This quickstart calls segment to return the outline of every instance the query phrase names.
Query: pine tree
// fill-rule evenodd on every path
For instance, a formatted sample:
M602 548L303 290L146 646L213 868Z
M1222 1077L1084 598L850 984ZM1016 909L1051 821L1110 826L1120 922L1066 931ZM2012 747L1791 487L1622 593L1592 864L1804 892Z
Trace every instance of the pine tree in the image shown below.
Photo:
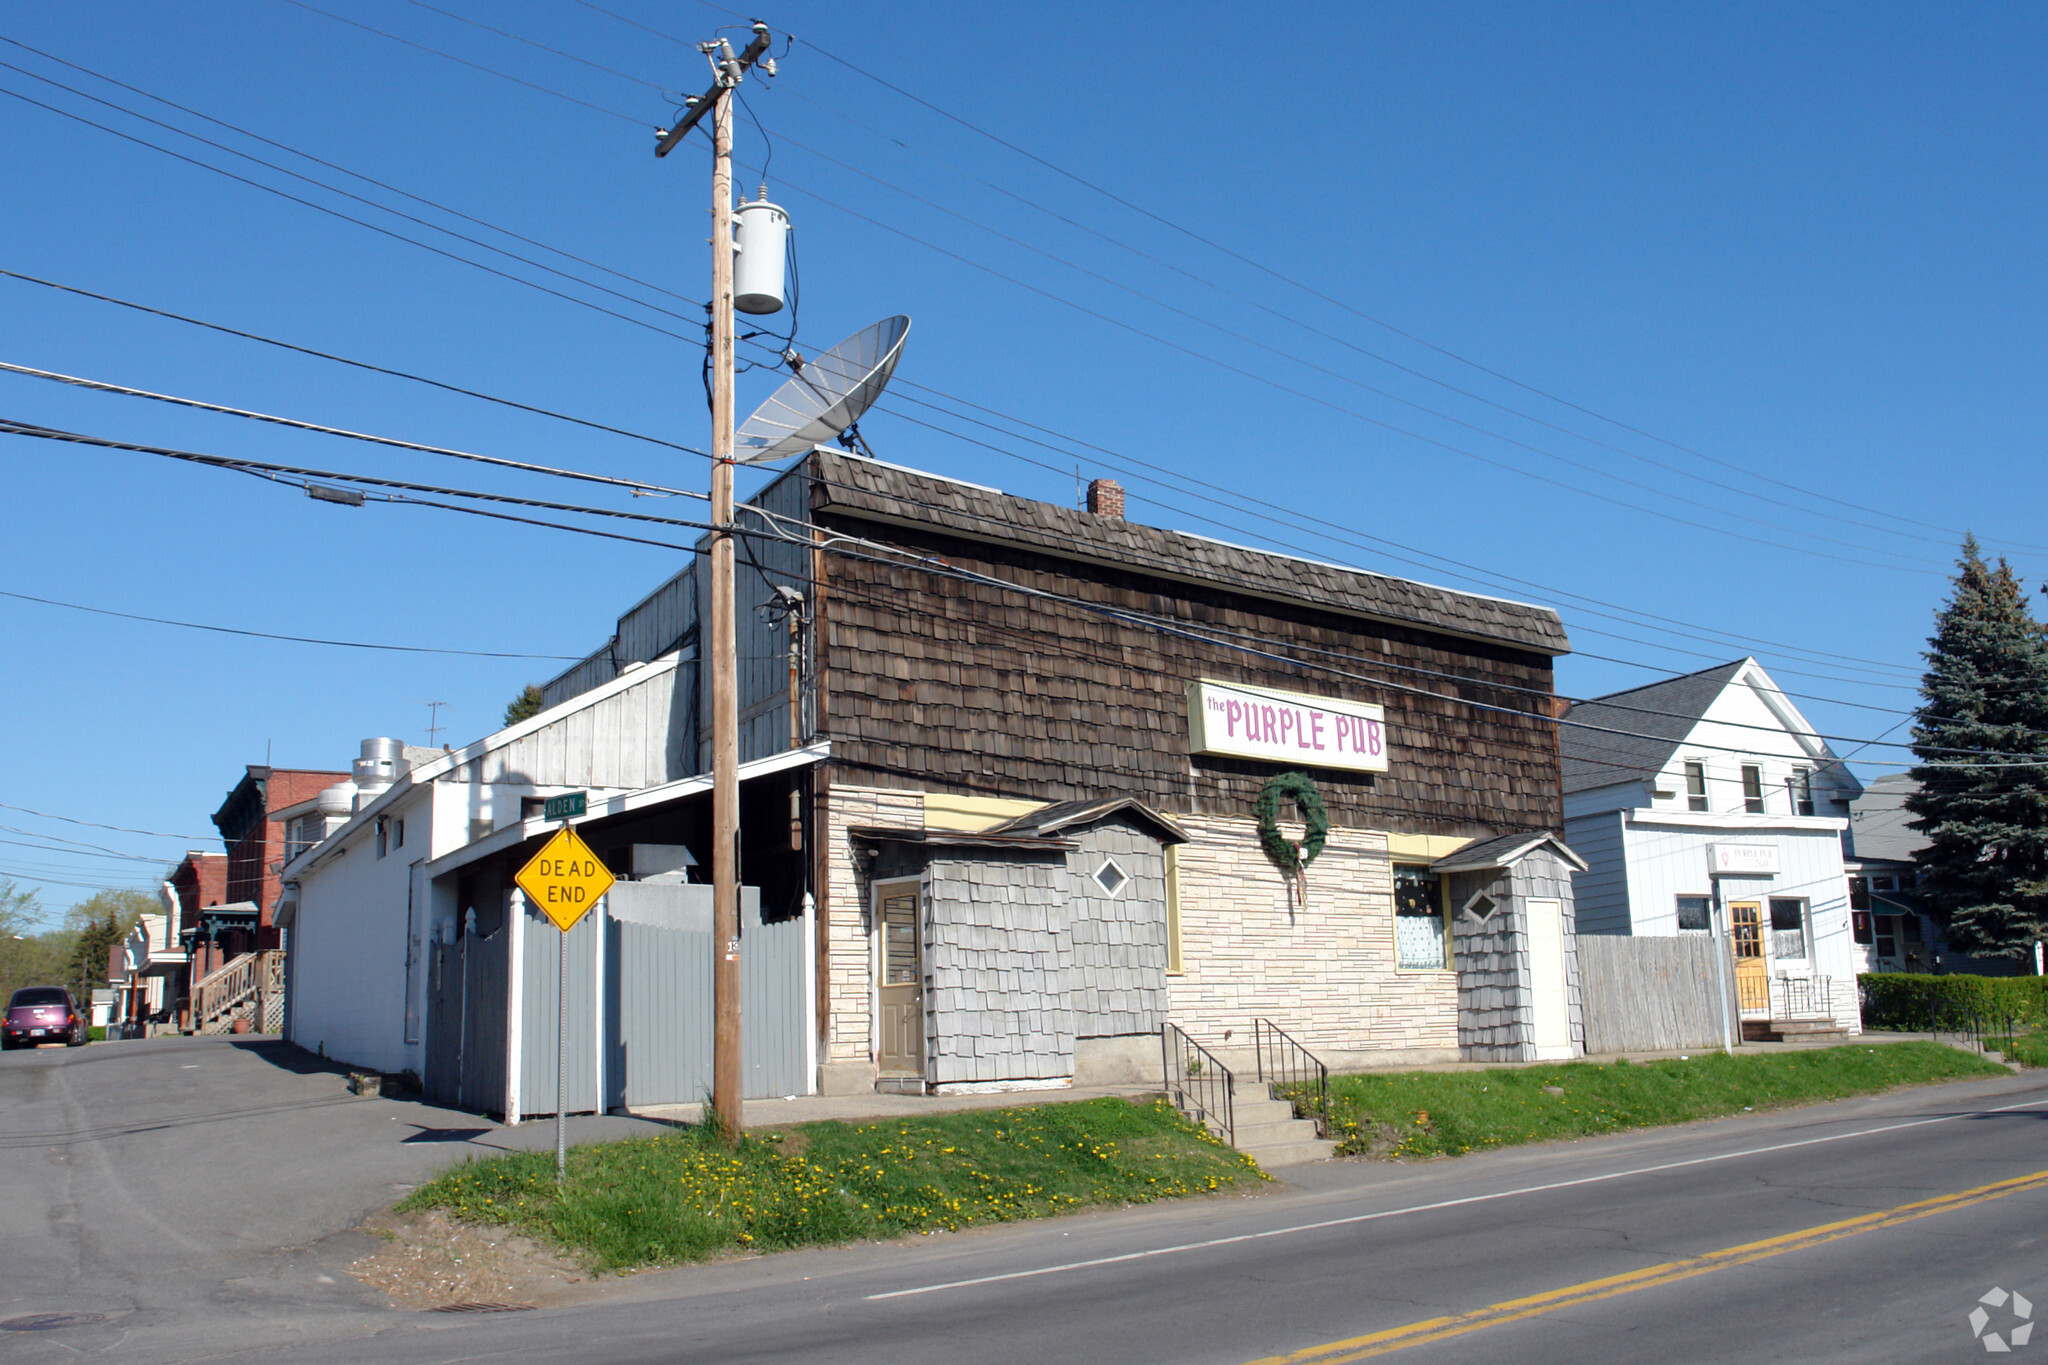
M504 714L503 724L508 727L539 713L545 706L541 688L536 684L529 683L507 707Z
M1922 684L1923 706L1912 734L1919 790L1905 802L1929 845L1917 855L1921 889L1957 949L1981 956L2024 957L2048 929L2048 766L2023 766L2029 761L2048 764L2048 636L2031 615L2018 580L2004 560L1988 565L1973 535L1965 541L1952 595L1937 617Z

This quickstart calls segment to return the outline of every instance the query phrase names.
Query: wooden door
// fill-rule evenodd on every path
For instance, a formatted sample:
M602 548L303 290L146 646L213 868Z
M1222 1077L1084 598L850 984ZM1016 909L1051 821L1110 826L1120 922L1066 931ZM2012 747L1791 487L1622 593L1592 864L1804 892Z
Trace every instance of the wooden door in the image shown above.
M879 1029L879 1070L883 1075L922 1076L924 1071L924 1006L921 953L920 888L916 882L878 888L879 961L878 1007Z
M1734 902L1729 905L1732 947L1734 957L1739 1008L1744 1014L1768 1014L1770 1007L1767 965L1763 945L1763 927L1761 905L1756 902Z

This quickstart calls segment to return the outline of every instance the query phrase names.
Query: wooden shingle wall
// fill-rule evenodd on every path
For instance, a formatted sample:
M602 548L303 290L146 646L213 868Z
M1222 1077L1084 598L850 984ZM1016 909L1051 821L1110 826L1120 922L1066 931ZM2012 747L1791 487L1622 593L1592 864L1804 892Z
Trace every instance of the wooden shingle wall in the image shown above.
M861 783L1054 800L1130 794L1167 812L1247 816L1275 765L1189 755L1186 684L1208 678L1381 703L1386 709L1390 771L1373 776L1312 769L1334 821L1345 826L1473 836L1558 825L1559 795L1554 722L1482 709L1540 710L1553 685L1548 656L1040 555L901 527L847 523L847 529L1018 584L1225 632L1272 653L1335 651L1329 663L1364 677L1353 678L1111 618L1092 610L903 566L828 555L827 631L828 723L835 763ZM1380 678L1460 699L1420 697L1379 685ZM1386 663L1450 674L1450 679L1384 669Z
M1072 1008L1067 864L1061 855L960 848L930 857L926 902L926 1077L935 1084L1058 1079L1074 1073L1075 1014Z
M1561 910L1569 1035L1575 1047L1583 1051L1586 1035L1571 868L1546 848L1540 848L1519 860L1512 868L1450 875L1447 888L1453 915L1453 950L1459 988L1459 1041L1462 1058L1472 1061L1534 1061L1535 1022L1526 905L1532 899L1558 900ZM1500 907L1482 923L1461 908L1481 890Z
M1167 929L1164 855L1158 838L1124 818L1113 818L1081 830L1062 830L1062 836L1077 839L1082 848L1067 855L1071 917L1074 1028L1078 1037L1102 1037L1157 1033L1167 1016ZM1129 879L1116 896L1106 894L1094 874L1111 858Z

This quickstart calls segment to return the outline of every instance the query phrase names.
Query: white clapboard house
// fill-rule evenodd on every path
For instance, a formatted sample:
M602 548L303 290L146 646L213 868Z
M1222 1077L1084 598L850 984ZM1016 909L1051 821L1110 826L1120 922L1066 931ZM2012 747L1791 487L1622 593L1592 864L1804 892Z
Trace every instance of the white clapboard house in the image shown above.
M1573 705L1561 737L1566 840L1589 866L1575 877L1578 932L1625 935L1718 935L1727 940L1745 1037L1860 1029L1844 840L1851 804L1863 787L1754 659L1745 659Z

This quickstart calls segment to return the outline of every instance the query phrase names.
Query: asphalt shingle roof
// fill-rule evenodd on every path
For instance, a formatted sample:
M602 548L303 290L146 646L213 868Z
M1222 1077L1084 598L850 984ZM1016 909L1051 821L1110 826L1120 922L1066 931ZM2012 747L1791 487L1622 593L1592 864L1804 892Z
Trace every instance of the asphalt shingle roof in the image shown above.
M1647 777L1660 772L1718 696L1749 662L1748 658L1575 704L1565 720L1582 723L1561 725L1562 786L1569 793ZM1607 733L1587 726L1628 733Z

